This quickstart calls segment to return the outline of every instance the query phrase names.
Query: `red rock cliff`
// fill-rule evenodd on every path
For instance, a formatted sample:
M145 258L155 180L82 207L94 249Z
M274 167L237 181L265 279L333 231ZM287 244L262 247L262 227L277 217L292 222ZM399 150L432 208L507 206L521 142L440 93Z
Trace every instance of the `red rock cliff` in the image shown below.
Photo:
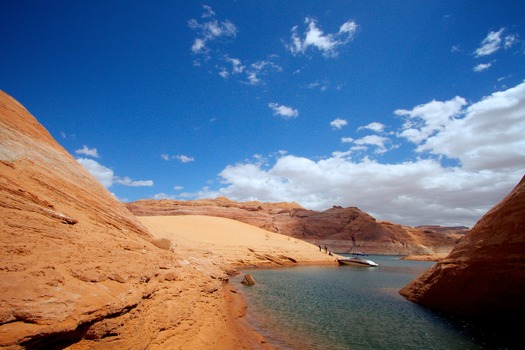
M150 234L131 213L54 140L51 136L26 109L11 97L0 91L0 348L16 349L27 348L63 348L73 345L79 348L122 349L186 348L190 349L213 348L248 348L239 337L234 336L225 325L228 318L225 313L222 281L227 277L221 270L195 260L192 264L179 262L175 254L152 244Z
M513 329L522 320L525 309L525 176L516 187L498 204L485 215L458 244L447 257L401 290L400 294L412 301L433 309L460 316L482 320L489 320L495 326L504 326Z

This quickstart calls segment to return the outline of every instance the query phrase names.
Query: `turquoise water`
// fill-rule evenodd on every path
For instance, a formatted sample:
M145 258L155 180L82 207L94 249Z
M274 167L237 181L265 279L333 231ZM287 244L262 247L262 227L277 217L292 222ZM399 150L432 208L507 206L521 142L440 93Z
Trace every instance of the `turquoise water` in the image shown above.
M379 263L380 267L325 266L327 267L312 266L271 269L258 269L244 270L241 275L235 277L232 282L246 299L248 306L247 318L253 327L278 349L483 349L501 348L488 346L483 340L477 339L469 324L450 321L401 297L397 292L415 277L429 268L433 263L401 260L393 256L369 256L371 260ZM253 276L257 284L250 288L239 283L243 276L248 273Z

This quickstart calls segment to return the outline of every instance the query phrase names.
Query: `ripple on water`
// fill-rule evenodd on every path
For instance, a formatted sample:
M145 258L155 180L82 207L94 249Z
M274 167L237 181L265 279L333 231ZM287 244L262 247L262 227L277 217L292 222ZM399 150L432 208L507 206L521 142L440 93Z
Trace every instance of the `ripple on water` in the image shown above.
M341 267L319 267L311 266L264 270L258 269L245 271L253 276L258 284L252 287L245 287L240 284L241 275L232 281L248 301L248 319L256 330L278 349L454 349L491 349L481 342L472 339L472 335L439 315L406 300L397 293L399 289L430 267L433 263L400 260L396 257L374 256L370 258L381 265L376 268L339 266Z

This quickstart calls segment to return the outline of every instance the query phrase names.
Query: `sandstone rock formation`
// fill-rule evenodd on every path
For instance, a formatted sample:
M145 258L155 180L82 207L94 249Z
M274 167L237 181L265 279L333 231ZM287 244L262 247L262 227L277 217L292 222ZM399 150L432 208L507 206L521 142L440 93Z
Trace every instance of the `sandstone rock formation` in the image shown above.
M65 151L24 107L5 93L0 93L0 347L9 349L30 348L54 348L135 349L178 348L191 349L214 348L254 348L253 344L237 334L226 300L235 296L224 282L228 278L222 269L210 263L196 259L191 264L183 263L170 249L166 242L159 241L155 247L147 229L69 154ZM244 309L240 307L235 312L241 317Z
M421 276L414 280L400 291L401 295L414 302L445 313L474 319L481 322L486 322L493 328L499 327L511 330L522 321L525 310L525 176L514 189L485 215L479 221L458 244L446 258L442 260Z
M250 274L246 274L241 282L243 284L248 286L252 286L256 284L254 279Z
M191 201L163 200L140 200L126 205L136 215L141 216L164 215L206 215L224 217L250 224L270 231L279 233L310 242L316 245L320 244L328 246L330 250L337 252L365 252L371 254L394 254L399 255L448 253L468 229L464 227L446 228L438 226L427 226L415 228L386 222L381 222L355 207L342 208L337 206L321 212L306 209L295 203L236 202L223 197Z

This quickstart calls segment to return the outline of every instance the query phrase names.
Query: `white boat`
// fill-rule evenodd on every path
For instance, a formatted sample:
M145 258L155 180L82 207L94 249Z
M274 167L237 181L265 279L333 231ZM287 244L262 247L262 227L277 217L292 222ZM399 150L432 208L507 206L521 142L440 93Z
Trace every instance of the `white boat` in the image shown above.
M362 266L375 267L379 266L378 264L371 260L362 258L355 256L351 257L349 257L341 258L337 260L340 265L345 265Z

